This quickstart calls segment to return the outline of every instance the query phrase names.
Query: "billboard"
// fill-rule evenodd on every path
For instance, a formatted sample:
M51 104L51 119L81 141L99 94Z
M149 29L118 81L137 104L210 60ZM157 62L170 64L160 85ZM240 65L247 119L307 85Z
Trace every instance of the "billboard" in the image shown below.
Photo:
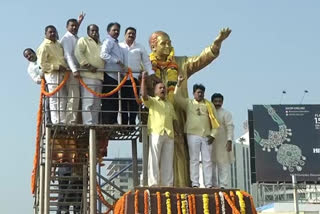
M251 120L250 134L251 140L251 147L255 163L251 165L254 181L263 182L291 181L291 175L296 173L298 181L320 181L320 105L254 105L251 114L249 111L249 120Z

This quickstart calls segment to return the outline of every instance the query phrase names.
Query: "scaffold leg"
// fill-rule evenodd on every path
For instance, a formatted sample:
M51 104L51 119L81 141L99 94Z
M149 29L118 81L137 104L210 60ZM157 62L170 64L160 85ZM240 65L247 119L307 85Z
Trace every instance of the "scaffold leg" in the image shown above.
M149 144L147 132L147 127L142 127L142 133L143 151L143 186L147 186L148 184L148 162Z
M134 187L137 187L139 185L138 172L139 174L138 170L138 166L137 149L137 143L136 139L135 139L131 141L132 145L132 162L133 166L132 164L133 179L133 183Z
M49 214L50 208L50 189L51 171L51 160L50 143L51 133L51 129L47 127L46 130L46 136L45 143L46 141L45 150L45 170L44 189L44 214Z
M97 212L97 201L96 182L96 156L96 132L94 129L90 129L89 140L89 162L90 174L89 178L90 184L90 214L96 214Z
M40 178L39 191L40 189L39 194L39 213L41 214L43 213L44 205L44 186L45 180L44 182L45 174L45 166L42 162L42 164L40 164Z

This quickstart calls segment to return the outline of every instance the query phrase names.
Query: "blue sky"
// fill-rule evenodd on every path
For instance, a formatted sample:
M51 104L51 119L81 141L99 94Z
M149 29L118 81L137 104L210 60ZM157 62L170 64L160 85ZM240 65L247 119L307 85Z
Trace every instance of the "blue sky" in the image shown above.
M319 104L319 73L320 45L319 14L320 2L316 0L303 1L293 0L280 0L256 1L252 0L232 1L228 0L222 1L213 0L195 1L149 1L145 0L129 1L72 1L21 1L13 0L1 2L0 17L2 30L0 35L1 47L2 77L0 94L2 101L0 114L2 119L0 140L2 145L0 187L0 209L2 214L22 212L31 214L33 201L30 192L30 179L34 149L36 118L39 96L39 86L34 84L26 73L27 63L21 54L25 47L37 48L43 39L45 26L51 24L56 26L61 37L65 32L65 23L68 18L77 17L81 11L85 11L87 15L79 32L79 36L85 36L85 29L88 24L94 23L99 25L101 39L105 38L107 24L113 20L122 24L122 30L129 26L137 27L137 40L148 48L148 38L153 31L163 30L169 33L177 55L195 55L212 42L222 27L230 27L233 32L223 45L219 58L189 80L189 88L195 83L202 83L207 87L206 94L208 99L214 91L225 94L225 107L233 113L236 127L236 137L243 133L242 123L246 120L248 108L255 104L279 104L283 89L287 91L281 103L288 104L300 103L304 89L310 92L305 96L303 104ZM109 149L109 155L126 155L130 152L119 153L119 147L131 148L129 144L119 144ZM123 39L123 31L119 38Z

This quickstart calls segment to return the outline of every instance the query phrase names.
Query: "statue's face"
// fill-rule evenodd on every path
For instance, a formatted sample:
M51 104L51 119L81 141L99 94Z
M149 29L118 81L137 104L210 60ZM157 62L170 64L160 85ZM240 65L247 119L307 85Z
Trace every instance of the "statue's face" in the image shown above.
M166 35L159 35L157 38L157 43L155 47L153 47L153 51L159 56L167 56L169 55L171 50L172 50L171 42L170 38Z

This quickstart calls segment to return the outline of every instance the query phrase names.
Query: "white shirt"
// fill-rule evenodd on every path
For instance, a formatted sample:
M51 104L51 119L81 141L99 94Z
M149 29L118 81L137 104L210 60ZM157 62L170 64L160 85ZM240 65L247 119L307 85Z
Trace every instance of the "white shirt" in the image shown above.
M136 79L139 75L139 71L140 73L142 69L141 65L143 65L144 70L145 70L150 74L148 75L155 73L152 69L151 61L150 60L146 50L145 49L140 43L133 42L133 43L130 47L125 41L118 44L120 45L120 46L123 50L124 55L125 65L131 68L133 72L133 75Z
M120 65L116 63L120 60L123 64L124 62L124 56L122 48L119 45L117 40L113 38L109 35L107 35L107 37L104 41L102 45L101 50L100 57L106 62L105 67L106 71L122 71ZM118 78L118 74L113 72L109 72L108 75L114 79L117 80Z
M29 76L33 79L32 80L38 84L42 83L41 82L41 80L42 72L39 64L36 60L36 62L29 62L28 68L28 72Z
M68 31L67 31L65 35L61 38L60 42L63 47L64 51L64 56L66 60L68 65L72 71L72 72L76 72L79 66L79 64L74 54L75 47L77 43L78 39L79 38Z

